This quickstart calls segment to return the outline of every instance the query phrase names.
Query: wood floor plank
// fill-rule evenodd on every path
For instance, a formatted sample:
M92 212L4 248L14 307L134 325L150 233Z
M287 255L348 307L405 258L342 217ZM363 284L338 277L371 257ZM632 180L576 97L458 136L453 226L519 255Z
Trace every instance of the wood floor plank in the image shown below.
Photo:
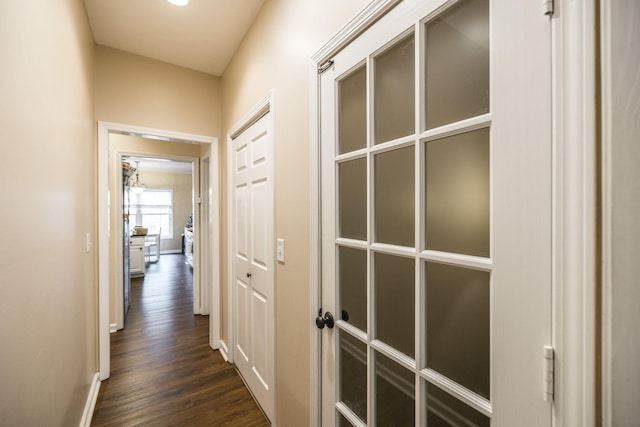
M158 263L148 265L146 277L132 280L131 304L124 330L111 334L111 378L102 382L91 426L237 426L260 427L269 425L233 366L225 362L219 353L208 347L208 316L193 316L193 292L191 267L185 264L183 255L163 255Z

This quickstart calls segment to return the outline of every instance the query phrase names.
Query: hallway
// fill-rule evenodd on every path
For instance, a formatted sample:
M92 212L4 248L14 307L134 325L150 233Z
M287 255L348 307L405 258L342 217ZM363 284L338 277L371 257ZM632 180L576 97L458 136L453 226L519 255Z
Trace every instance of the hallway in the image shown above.
M126 426L137 425L172 426L264 426L268 424L233 366L225 362L217 351L212 351L208 344L208 316L193 316L193 292L191 268L185 264L183 255L163 255L158 263L148 265L145 279L132 279L131 304L124 330L111 334L111 378L102 382L92 422L92 426Z

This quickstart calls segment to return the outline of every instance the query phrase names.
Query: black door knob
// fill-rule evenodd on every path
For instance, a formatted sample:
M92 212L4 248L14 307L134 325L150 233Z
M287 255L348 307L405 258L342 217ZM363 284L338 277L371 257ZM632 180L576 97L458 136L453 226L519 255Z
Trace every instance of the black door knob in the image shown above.
M316 321L315 322L318 329L323 329L325 326L324 320L322 316L320 314L316 319Z
M322 313L322 309L320 309L318 315L315 322L318 329L322 329L326 326L330 329L334 327L335 323L334 317L333 316L330 312L326 312L323 317Z

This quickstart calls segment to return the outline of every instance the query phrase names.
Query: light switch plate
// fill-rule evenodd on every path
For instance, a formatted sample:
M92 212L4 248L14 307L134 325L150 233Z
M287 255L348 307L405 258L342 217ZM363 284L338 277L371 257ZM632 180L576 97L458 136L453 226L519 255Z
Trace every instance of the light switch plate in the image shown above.
M285 262L285 243L284 239L277 239L277 261L283 263Z

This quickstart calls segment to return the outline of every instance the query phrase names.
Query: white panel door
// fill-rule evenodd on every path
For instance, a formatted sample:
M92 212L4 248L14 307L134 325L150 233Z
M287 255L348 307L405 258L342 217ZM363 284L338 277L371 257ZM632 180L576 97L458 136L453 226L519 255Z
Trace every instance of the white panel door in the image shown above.
M233 268L235 303L235 348L234 361L249 387L269 419L273 420L275 395L274 382L274 261L273 172L273 140L270 124L271 119L269 112L232 141L233 193L232 198L234 205L233 251L234 261Z
M322 311L334 313L335 327L322 329L322 425L327 426L550 426L552 405L544 399L543 349L551 342L551 248L552 180L550 23L538 1L488 0L405 0L332 58L334 63L321 77L322 233Z

